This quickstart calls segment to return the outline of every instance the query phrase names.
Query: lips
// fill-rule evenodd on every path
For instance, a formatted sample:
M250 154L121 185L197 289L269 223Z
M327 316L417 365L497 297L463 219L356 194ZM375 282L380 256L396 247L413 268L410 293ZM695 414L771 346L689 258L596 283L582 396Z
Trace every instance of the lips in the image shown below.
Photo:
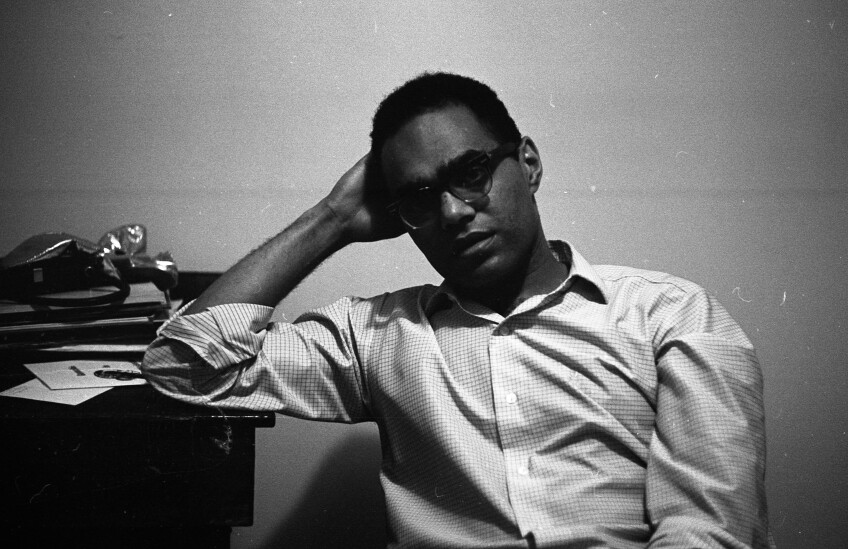
M487 244L489 240L493 235L486 232L475 232L455 238L451 246L451 254L454 256L470 255L483 249Z

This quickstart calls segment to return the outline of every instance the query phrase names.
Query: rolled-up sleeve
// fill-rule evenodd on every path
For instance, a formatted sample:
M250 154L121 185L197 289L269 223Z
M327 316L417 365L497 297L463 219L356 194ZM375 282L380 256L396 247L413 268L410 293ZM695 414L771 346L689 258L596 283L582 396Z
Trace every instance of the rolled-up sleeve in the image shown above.
M721 305L703 291L683 293L668 303L658 331L658 361L657 416L649 455L646 504L654 532L649 548L674 547L766 548L770 546L764 482L765 470L765 435L762 373L752 345Z
M296 322L270 322L273 308L248 304L230 304L212 307L198 314L184 315L179 311L159 330L156 340L148 347L142 365L145 377L160 392L187 402L221 407L274 411L308 419L349 422L368 419L360 365L357 358L350 312L354 300L346 298L325 307L303 315Z

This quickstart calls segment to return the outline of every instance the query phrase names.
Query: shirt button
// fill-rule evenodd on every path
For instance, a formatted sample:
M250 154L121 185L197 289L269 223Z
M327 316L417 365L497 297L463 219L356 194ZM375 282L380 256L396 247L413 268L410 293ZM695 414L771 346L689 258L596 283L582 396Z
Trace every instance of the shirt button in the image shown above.
M521 476L529 476L529 468L524 465L520 465L522 466L518 466L517 471Z
M505 325L503 325L498 328L498 334L504 336L508 336L511 332L511 331L509 327Z
M510 404L513 404L517 402L518 398L516 394L511 392L511 393L507 394L506 397L506 402Z

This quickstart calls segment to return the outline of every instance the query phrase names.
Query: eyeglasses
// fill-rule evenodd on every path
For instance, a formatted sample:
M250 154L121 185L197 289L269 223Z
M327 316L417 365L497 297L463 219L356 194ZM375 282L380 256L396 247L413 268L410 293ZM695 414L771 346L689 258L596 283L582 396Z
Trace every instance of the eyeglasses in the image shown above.
M461 158L459 162L443 167L436 184L415 189L405 194L387 207L390 212L397 213L404 224L412 230L421 228L433 222L438 218L441 207L442 192L447 191L467 204L487 196L492 187L492 173L503 159L515 153L518 147L515 143L506 143L491 151L474 153L470 158Z

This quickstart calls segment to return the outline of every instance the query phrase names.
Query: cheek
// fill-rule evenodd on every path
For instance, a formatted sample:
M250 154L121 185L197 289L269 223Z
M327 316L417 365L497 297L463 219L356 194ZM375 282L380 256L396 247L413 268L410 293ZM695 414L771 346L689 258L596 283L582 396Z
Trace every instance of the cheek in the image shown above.
M505 228L511 228L524 226L533 223L536 216L536 207L533 195L528 188L517 184L500 189L498 194L492 196L492 203L489 210L493 216L501 220Z
M440 250L447 250L447 245L439 240L439 234L433 234L433 230L427 228L408 233L418 249L429 259L434 259L438 257Z

